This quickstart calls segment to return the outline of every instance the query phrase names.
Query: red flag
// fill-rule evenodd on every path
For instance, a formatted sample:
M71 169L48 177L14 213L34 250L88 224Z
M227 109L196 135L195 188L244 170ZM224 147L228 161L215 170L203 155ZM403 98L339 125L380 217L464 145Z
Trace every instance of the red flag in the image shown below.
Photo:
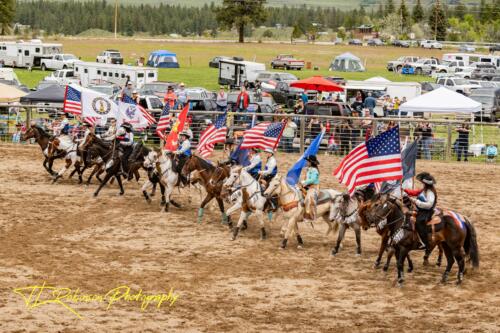
M164 149L168 151L174 151L177 149L178 141L178 134L183 131L184 126L187 118L187 114L189 110L190 106L189 102L181 112L178 117L178 118L166 138L165 143Z

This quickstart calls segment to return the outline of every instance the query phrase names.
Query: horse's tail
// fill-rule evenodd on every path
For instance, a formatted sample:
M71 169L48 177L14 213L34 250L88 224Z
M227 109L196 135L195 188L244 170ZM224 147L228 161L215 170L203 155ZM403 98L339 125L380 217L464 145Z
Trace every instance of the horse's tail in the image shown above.
M465 218L465 224L467 229L467 233L464 244L464 248L465 252L469 255L471 261L474 268L479 268L479 253L477 241L477 236L475 228L471 221Z

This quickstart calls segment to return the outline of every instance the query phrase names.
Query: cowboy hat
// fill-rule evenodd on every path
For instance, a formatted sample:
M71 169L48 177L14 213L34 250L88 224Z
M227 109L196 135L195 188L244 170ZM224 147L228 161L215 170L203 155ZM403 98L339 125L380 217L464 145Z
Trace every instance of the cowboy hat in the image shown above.
M187 137L189 140L191 137L191 135L186 131L182 131L179 135Z
M120 126L122 127L129 130L132 130L132 125L128 123L124 123Z
M316 166L320 164L320 163L317 158L316 155L311 155L307 157L304 159L312 164L316 165Z
M434 185L436 184L436 180L435 179L430 173L426 172L420 172L416 177L416 179L425 184L430 185Z
M270 148L265 148L264 151L265 153L269 153L273 155L274 155L274 150Z

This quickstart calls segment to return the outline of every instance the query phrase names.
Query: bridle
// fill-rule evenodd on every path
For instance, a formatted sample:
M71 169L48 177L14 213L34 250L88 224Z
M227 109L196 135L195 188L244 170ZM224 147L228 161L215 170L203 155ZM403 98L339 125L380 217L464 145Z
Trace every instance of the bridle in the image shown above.
M373 214L378 221L381 221L385 219L392 213L395 208L401 209L399 205L392 201L388 200L383 204L387 204L391 205L386 214L382 215L381 215L374 213ZM388 226L396 223L403 219L404 218L399 218L389 223L385 224L385 226ZM376 222L372 221L372 219L371 218L369 222L370 226L375 225L376 225Z

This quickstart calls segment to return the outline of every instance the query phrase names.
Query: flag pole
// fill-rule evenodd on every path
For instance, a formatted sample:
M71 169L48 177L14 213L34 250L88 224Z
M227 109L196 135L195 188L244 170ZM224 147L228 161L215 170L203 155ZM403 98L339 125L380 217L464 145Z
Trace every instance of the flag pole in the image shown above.
M273 148L273 150L276 150L276 146L277 147L279 143L285 128L287 124L288 120L287 118L284 118L283 122L282 120L283 125L278 136L278 138Z

